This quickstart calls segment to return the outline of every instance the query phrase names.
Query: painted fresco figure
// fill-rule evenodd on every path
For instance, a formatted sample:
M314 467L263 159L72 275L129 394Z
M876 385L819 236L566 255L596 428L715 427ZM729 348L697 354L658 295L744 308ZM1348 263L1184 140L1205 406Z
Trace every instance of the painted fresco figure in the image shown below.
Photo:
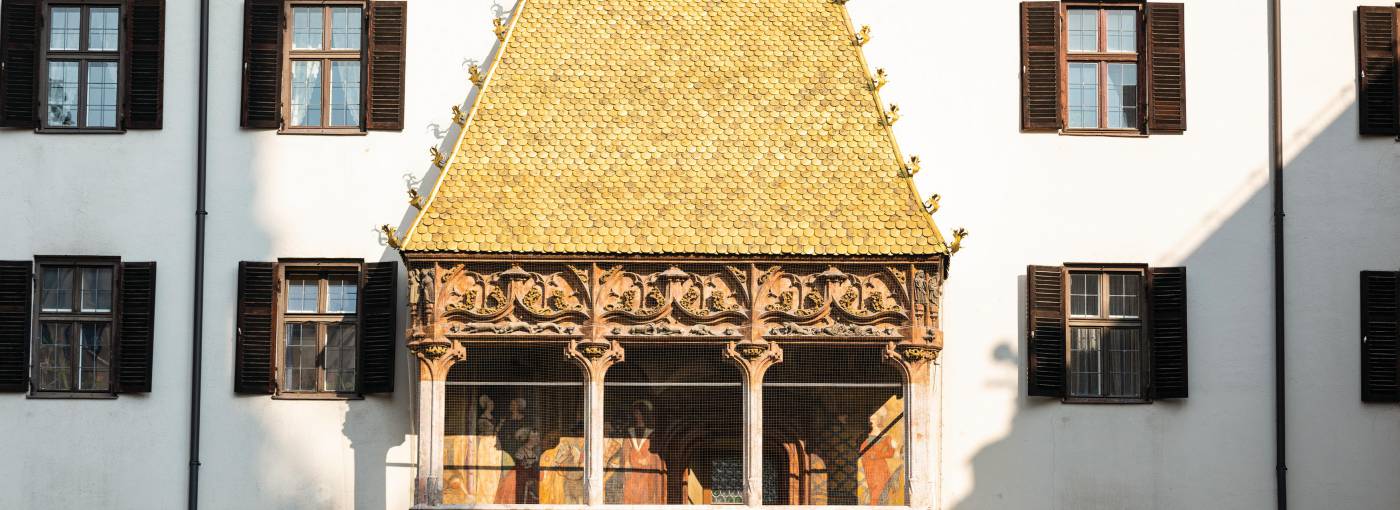
M664 460L652 450L654 428L649 426L649 417L655 406L648 400L637 400L632 407L634 422L633 426L629 427L621 451L623 485L622 490L622 504L662 504L666 502L666 466Z
M540 465L539 504L581 504L586 503L584 460L584 437L561 437L555 447L541 454Z

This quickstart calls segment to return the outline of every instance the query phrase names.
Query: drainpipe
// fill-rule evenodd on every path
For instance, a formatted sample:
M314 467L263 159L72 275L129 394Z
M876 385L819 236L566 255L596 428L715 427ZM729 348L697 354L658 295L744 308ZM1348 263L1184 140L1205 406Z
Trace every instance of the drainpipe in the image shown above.
M205 245L206 227L206 201L208 102L209 32L209 0L201 0L200 7L197 136L197 163L193 295L192 326L192 339L189 464L187 509L194 510L198 509L198 491L202 370L202 349Z
M1286 436L1285 303L1285 252L1283 158L1281 60L1281 39L1280 0L1269 0L1270 106L1270 156L1273 215L1274 324L1275 374L1275 448L1276 501L1278 510L1287 510L1286 459Z

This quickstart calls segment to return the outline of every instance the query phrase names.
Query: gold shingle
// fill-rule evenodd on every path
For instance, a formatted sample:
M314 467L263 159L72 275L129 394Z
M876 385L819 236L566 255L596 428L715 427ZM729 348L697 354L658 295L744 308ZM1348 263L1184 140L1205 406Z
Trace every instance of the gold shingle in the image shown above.
M927 255L947 252L945 244L901 169L902 158L888 128L843 7L829 0L524 0L446 167L402 244L405 251L771 255Z

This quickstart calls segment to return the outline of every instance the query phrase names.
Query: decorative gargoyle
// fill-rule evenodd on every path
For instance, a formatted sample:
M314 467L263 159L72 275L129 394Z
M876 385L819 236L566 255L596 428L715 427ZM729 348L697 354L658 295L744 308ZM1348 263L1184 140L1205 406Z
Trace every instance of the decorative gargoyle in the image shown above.
M485 81L485 76L478 65L473 64L469 66L469 75L471 83L477 87L481 87Z
M912 155L904 168L905 173L904 174L905 177L913 177L920 171L921 167L920 165L921 161L918 155Z
M941 199L941 195L937 194L932 194L927 200L923 202L923 206L928 214L935 214L939 209L939 202Z
M964 228L958 228L953 231L953 235L954 239L949 247L949 254L955 254L960 250L961 244L964 238L968 236L968 231Z
M508 31L508 27L505 23L505 17L498 17L493 19L494 32L498 40L499 41L504 42Z
M900 119L899 106L896 104L891 104L889 110L885 115L885 126L892 126Z
M855 36L855 46L863 46L869 42L871 29L869 25L862 25L861 29Z
M431 156L433 164L439 168L445 168L446 162L446 157L435 147L430 147L429 150Z
M871 86L871 91L879 91L882 87L888 83L888 79L886 71L884 68L877 68L875 75L872 79Z
M397 237L395 228L387 224L381 225L380 229L386 236L386 242L391 248L398 249L400 248L400 243Z
M466 121L465 115L458 105L453 105L451 109L453 117L452 118L454 123L460 126L464 126Z
M416 189L410 187L406 190L409 196L409 204L418 210L422 209L424 204L421 196Z

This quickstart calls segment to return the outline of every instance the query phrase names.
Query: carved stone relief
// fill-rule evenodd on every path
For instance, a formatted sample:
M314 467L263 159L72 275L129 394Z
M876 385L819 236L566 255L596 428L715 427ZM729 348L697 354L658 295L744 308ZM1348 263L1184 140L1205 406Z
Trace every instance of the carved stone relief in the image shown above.
M744 269L731 266L700 266L683 268L673 265L664 270L639 271L622 265L615 265L600 271L597 282L600 305L600 322L609 336L738 336L741 327L748 323L747 273Z
M572 266L547 266L533 267L528 271L518 264L501 267L469 267L463 263L442 268L439 274L436 298L446 334L455 335L576 335L587 318L590 304L586 271Z
M756 292L760 326L765 328L768 336L869 337L897 337L901 327L908 325L908 298L898 270L870 267L840 269L829 265L823 271L800 267L788 269L776 265L765 268L759 277Z

